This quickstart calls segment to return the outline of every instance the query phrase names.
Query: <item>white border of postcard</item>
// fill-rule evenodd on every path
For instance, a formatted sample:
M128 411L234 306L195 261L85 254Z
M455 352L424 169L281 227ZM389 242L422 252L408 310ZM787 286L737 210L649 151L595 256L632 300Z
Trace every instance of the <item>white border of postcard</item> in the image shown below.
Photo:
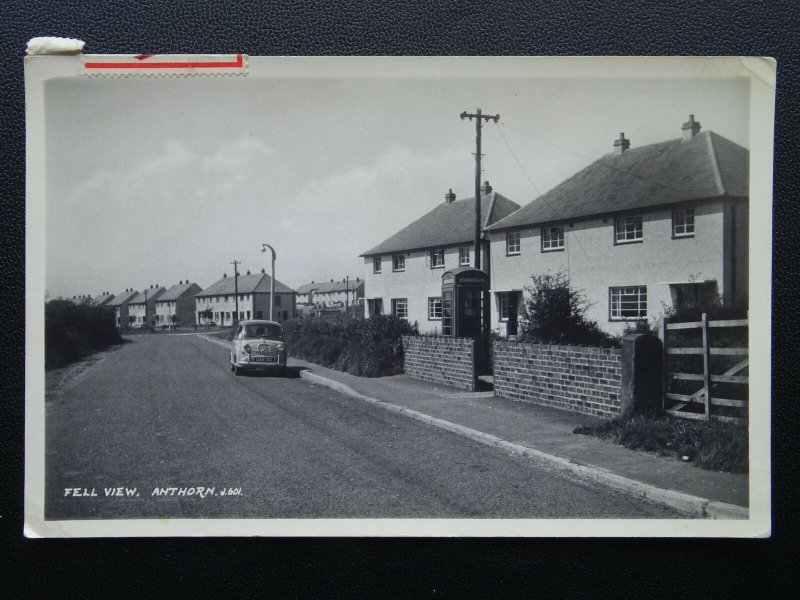
M247 57L248 77L355 77L430 78L469 77L487 80L496 77L613 78L686 78L699 77L748 78L750 82L750 343L759 350L750 353L751 388L759 391L750 406L750 517L746 520L682 520L390 519L174 519L45 521L44 516L44 417L45 413L43 360L45 275L45 81L54 78L78 78L80 56L28 56L25 67L27 133L26 276L26 361L25 536L35 537L267 536L518 537L534 536L601 537L765 537L771 533L770 389L771 305L772 169L776 62L767 58L715 57L455 57L445 58L373 57Z

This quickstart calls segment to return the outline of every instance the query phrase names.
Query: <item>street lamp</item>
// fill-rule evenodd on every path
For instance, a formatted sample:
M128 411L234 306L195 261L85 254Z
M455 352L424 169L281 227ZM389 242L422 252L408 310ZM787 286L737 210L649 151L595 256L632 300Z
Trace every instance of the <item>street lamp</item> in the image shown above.
M269 244L263 243L262 246L262 253L266 252L268 247L271 252L272 259L271 266L271 285L270 302L269 319L273 320L274 295L275 279L275 269L276 253L273 247Z

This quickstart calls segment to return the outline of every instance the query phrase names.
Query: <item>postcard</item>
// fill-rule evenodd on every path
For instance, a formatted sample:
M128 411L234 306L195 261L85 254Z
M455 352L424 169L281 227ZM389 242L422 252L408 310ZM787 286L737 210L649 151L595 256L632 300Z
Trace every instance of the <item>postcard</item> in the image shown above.
M33 537L273 536L510 537L762 537L770 535L770 361L771 217L775 62L765 57L264 57L229 55L91 55L80 45L63 54L32 55L25 58L27 135L25 535Z

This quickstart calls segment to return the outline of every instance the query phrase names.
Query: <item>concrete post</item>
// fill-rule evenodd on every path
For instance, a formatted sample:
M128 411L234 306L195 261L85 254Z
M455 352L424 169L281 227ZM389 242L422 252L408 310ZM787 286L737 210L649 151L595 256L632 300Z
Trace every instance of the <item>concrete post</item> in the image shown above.
M656 336L648 334L632 334L623 337L621 359L622 368L621 379L621 415L625 417L637 414L658 414L663 410L662 397L663 373L663 348L661 340Z

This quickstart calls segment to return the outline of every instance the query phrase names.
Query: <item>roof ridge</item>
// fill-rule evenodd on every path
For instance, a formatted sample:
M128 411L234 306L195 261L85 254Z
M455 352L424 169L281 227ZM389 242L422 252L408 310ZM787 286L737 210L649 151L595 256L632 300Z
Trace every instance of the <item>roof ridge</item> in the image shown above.
M497 194L494 190L491 194L491 199L489 207L487 211L486 218L483 225L482 230L486 228L491 222L491 218L496 204Z

